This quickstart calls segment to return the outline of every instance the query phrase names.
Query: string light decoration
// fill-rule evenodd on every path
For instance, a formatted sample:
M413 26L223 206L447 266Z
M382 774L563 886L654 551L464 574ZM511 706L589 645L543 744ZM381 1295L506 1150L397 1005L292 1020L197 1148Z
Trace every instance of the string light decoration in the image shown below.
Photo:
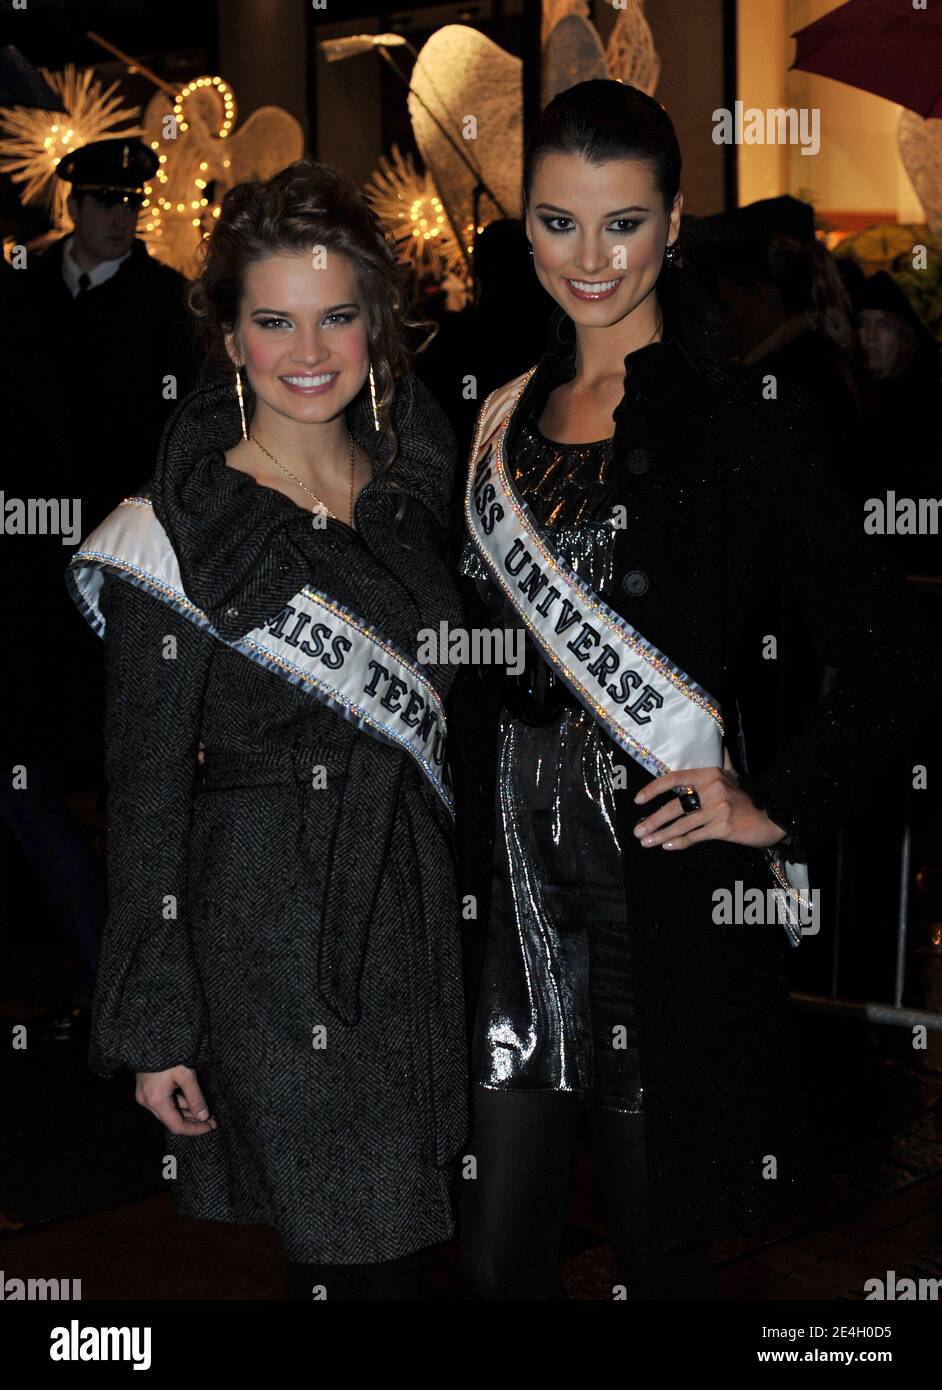
M145 118L145 132L153 137L148 141L160 161L152 184L145 186L140 234L151 252L191 275L199 242L208 236L214 218L219 216L219 203L208 196L212 184L219 182L228 187L231 160L220 152L215 142L228 138L236 119L237 107L233 91L219 76L203 76L187 82L171 101L159 94L149 104Z
M177 91L104 38L89 35L133 70L148 78L159 89L146 107L141 124L128 124L140 117L140 108L124 106L115 82L104 91L92 70L67 65L61 73L40 69L67 114L15 107L0 108L0 168L23 186L23 201L45 203L56 234L65 234L73 228L66 205L71 186L54 176L60 159L80 146L111 136L139 136L158 156L158 170L146 186L137 233L154 256L190 277L198 271L200 249L218 216L224 193L237 182L266 178L302 156L304 140L300 123L287 112L275 106L259 107L236 132L237 104L232 88L221 76L197 76Z
M303 133L296 119L276 106L258 108L238 131L233 130L237 115L236 97L230 86L219 76L202 76L188 81L173 97L158 91L145 109L144 138L158 156L158 170L145 191L139 234L152 254L190 278L199 270L200 250L220 214L222 198L229 187L240 181L267 178L302 155Z
M480 235L484 230L485 224L479 224L476 229L473 223L468 222L464 230L464 237L468 254L473 256L475 234Z
M180 130L186 132L190 127L184 116L184 104L188 98L207 89L214 89L216 97L222 105L220 113L221 121L215 132L216 137L221 139L227 137L235 121L236 111L235 97L230 87L218 76L201 77L186 84L173 103L173 113Z
M44 204L56 231L67 232L73 227L66 205L71 187L55 176L56 167L63 157L79 147L108 136L136 136L142 134L140 125L126 125L140 116L140 107L127 107L116 93L117 81L104 90L91 69L79 69L69 63L60 73L40 68L44 78L61 99L63 113L20 107L0 107L0 169L23 187L22 201Z

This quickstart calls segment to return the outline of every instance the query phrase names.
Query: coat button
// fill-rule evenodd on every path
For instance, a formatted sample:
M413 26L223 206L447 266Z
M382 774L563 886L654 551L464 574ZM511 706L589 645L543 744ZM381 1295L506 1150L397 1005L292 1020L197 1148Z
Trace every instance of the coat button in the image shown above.
M627 594L634 597L643 595L648 591L649 585L648 577L644 572L637 570L627 572L622 581L622 587Z
M651 466L652 460L651 454L647 450L640 448L629 450L626 459L626 465L629 471L634 474L642 474L648 471Z
M236 607L231 607L226 610L226 616L233 618L239 616L239 611Z

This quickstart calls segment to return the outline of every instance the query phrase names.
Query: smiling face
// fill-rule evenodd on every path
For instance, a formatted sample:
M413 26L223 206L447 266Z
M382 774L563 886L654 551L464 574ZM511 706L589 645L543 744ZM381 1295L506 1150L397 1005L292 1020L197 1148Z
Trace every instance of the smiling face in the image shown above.
M653 167L649 161L611 160L593 165L580 155L553 152L544 156L536 166L527 203L526 229L533 246L535 271L542 285L576 324L588 327L608 327L629 315L651 293L661 269L667 243L677 239L683 198L679 191L669 212L654 184Z
M329 250L324 266L317 266L309 252L275 255L249 265L245 274L239 319L234 332L226 337L226 346L232 360L245 363L246 373L260 404L298 423L320 423L336 417L359 392L369 371L369 348L366 321L353 264L343 254Z

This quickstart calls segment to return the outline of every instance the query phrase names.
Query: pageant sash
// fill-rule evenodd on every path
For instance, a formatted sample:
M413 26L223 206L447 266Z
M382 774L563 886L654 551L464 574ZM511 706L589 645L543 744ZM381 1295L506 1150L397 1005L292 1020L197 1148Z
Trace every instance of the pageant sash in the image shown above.
M489 395L479 413L471 455L465 502L467 527L481 557L554 671L620 748L655 777L676 769L724 766L724 723L716 700L621 616L608 607L564 561L515 488L504 452L504 441L511 417L535 368ZM808 935L814 932L806 866L786 862L779 853L769 849L766 853L778 887L774 889L789 940L797 946L803 924Z
M257 664L283 677L360 729L411 754L450 814L454 814L446 761L446 721L441 699L416 662L355 614L325 594L305 586L270 621L233 640L223 638L207 616L186 597L173 548L147 497L134 496L126 498L84 541L71 560L67 574L68 589L81 612L98 635L104 637L105 621L99 602L105 572L114 574L168 604L196 625Z

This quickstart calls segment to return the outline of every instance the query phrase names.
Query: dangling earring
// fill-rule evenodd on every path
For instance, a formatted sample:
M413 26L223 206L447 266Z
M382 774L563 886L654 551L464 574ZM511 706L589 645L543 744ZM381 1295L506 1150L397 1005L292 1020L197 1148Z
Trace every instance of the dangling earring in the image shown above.
M370 363L369 372L369 381L371 401L374 424L374 428L378 433L380 430L380 423L377 410L375 384L373 368L372 363Z
M668 243L665 250L665 258L668 264L673 266L677 264L678 252L677 253L676 243Z
M535 257L534 256L534 249L532 243L528 243L528 253L531 258Z
M239 366L237 364L235 371L236 390L240 412L242 433L243 440L247 442L249 437L247 427L244 402L243 390Z

